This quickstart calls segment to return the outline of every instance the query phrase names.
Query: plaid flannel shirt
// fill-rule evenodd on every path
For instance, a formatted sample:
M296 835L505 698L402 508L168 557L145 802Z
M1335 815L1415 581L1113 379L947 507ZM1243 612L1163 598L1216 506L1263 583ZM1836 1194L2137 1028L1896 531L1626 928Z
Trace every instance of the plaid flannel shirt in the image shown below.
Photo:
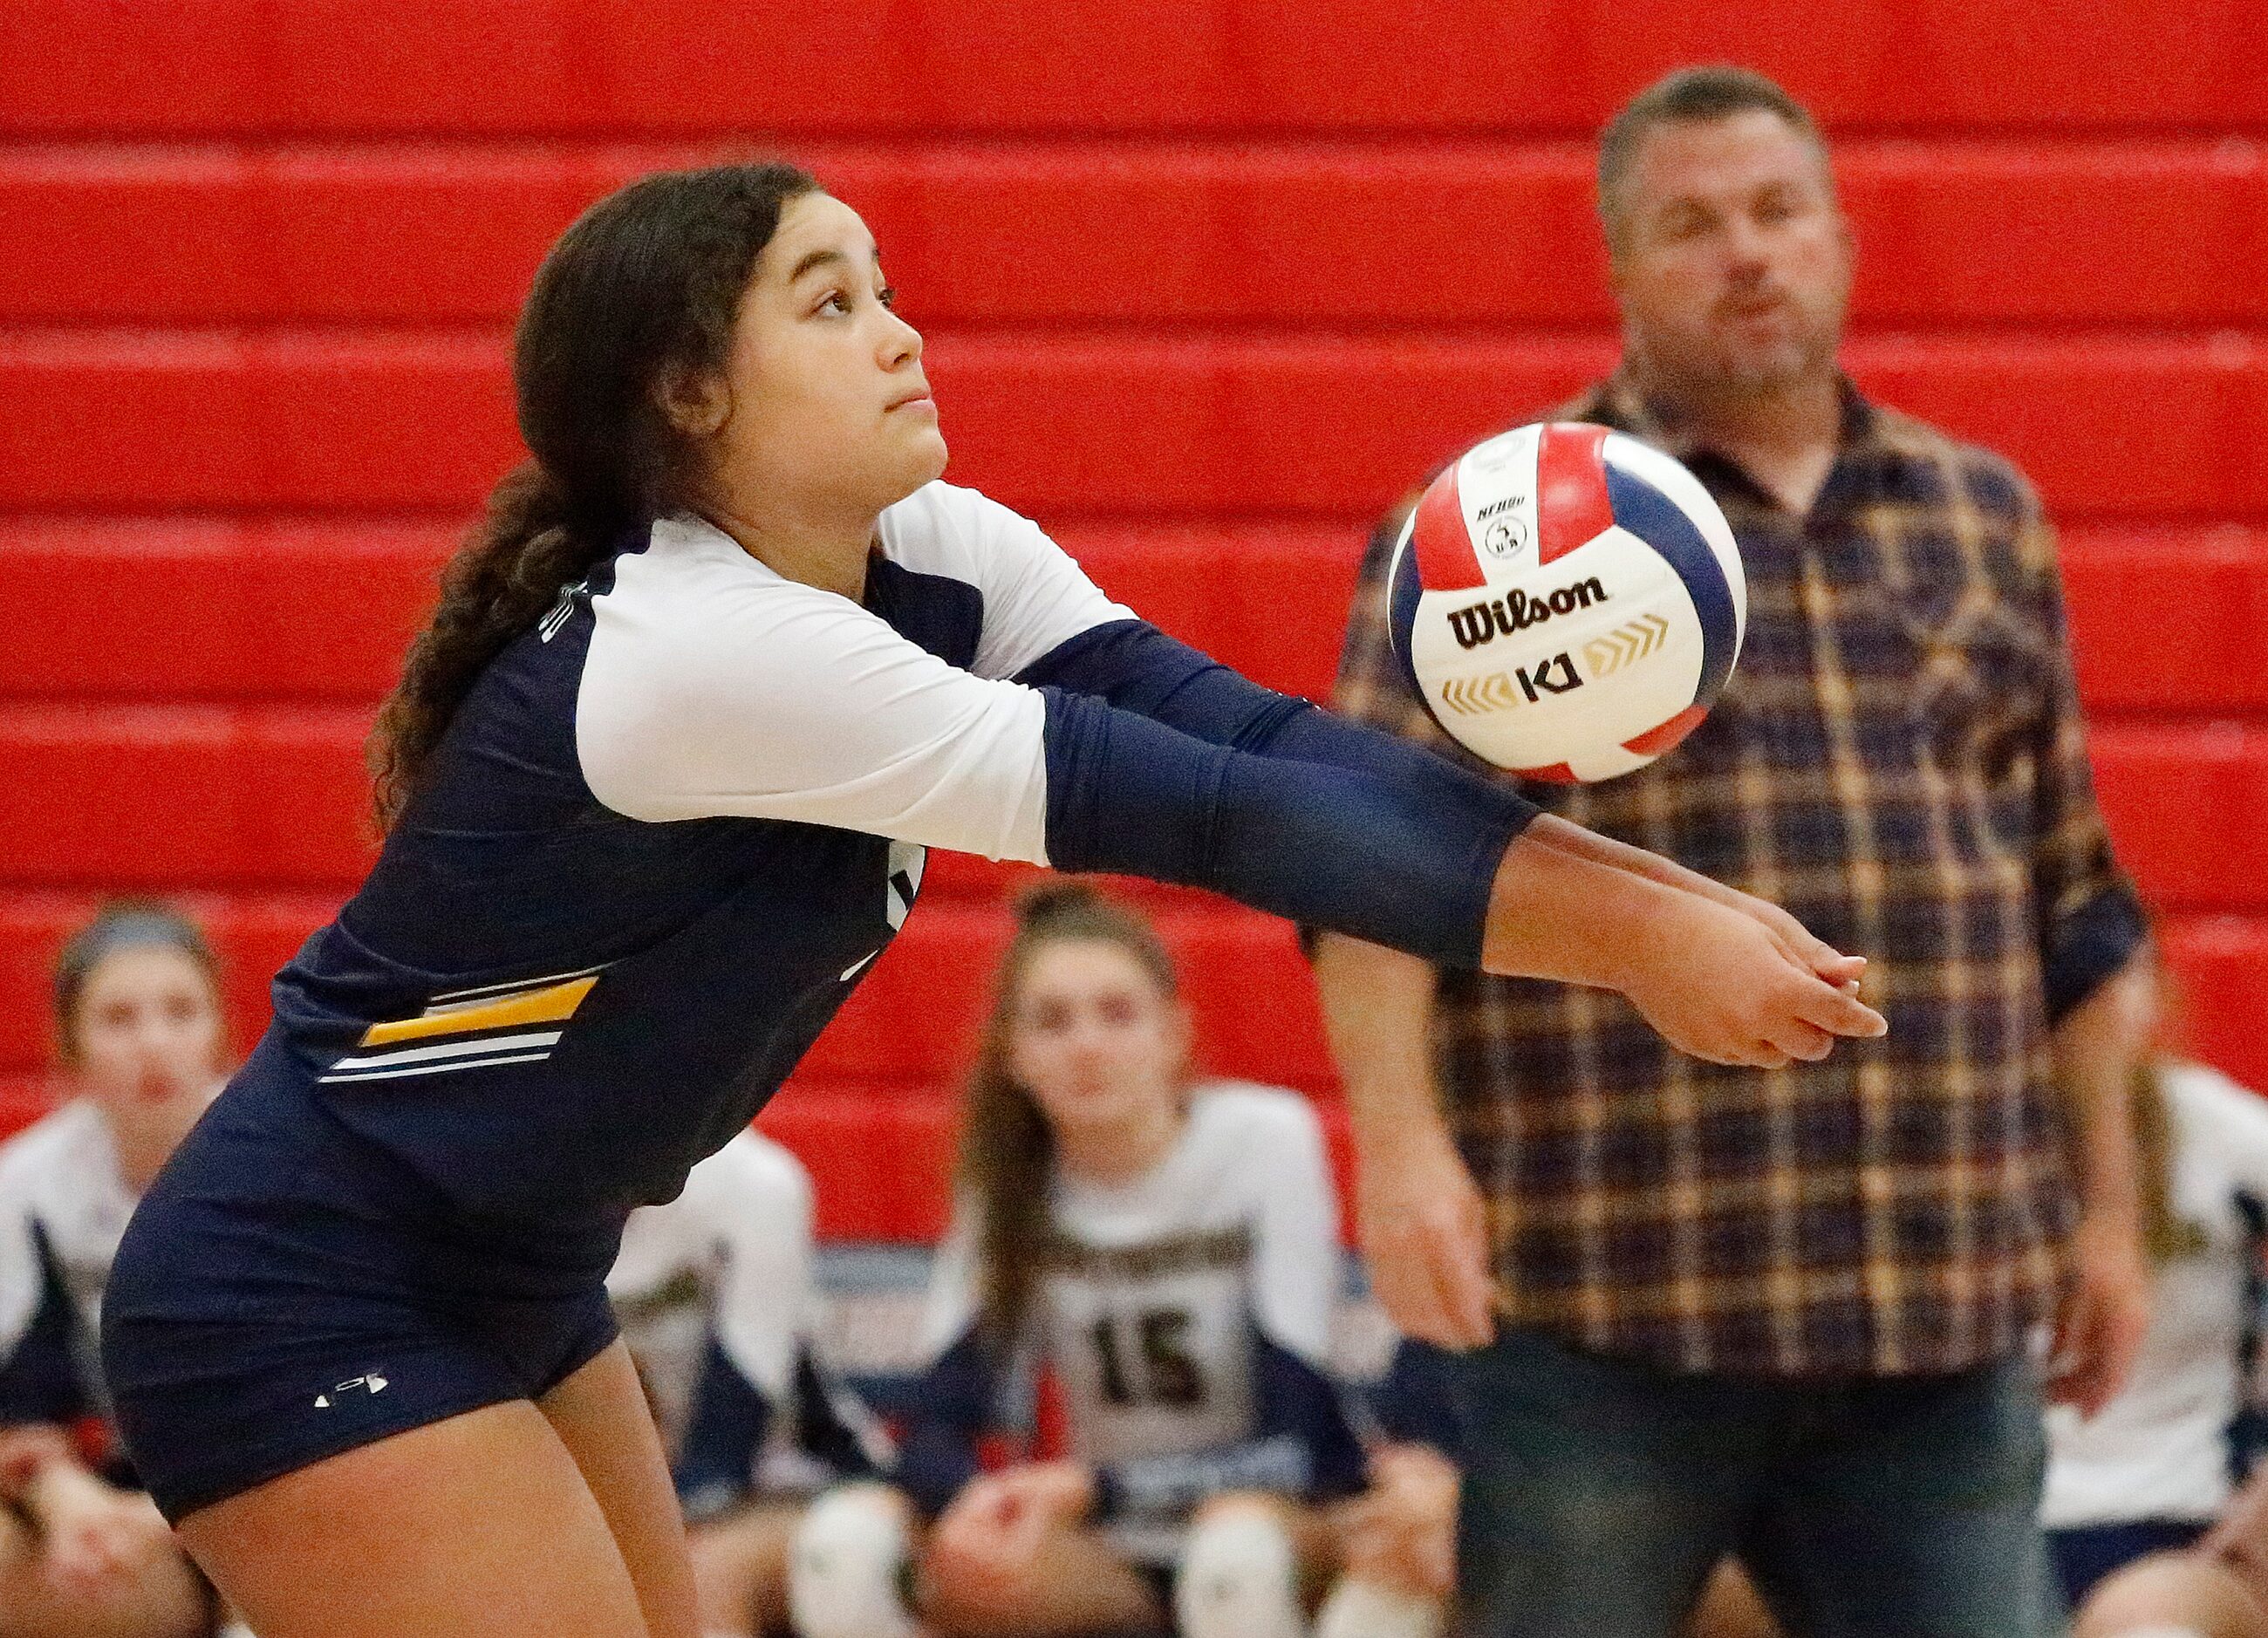
M1800 1377L1950 1372L2010 1355L2052 1311L2073 1204L2064 1117L2050 1079L2049 1024L2122 964L2143 934L2139 902L2115 865L2094 797L2067 654L2052 534L2028 484L2009 464L1845 390L1841 444L1809 516L1793 518L1729 461L1694 445L1618 376L1556 414L1629 431L1683 459L1724 508L1743 553L1749 602L1744 647L1723 699L1681 746L1646 769L1594 787L1527 789L1546 809L1784 905L1837 948L1870 958L1867 996L1890 1022L1882 1041L1840 1041L1828 1062L1769 1072L1709 1066L1670 1050L1617 995L1443 971L1434 1020L1437 1064L1461 1147L1487 1199L1500 1317L1582 1347L1681 1371ZM1340 711L1482 767L1447 739L1410 693L1389 648L1381 584L1398 515L1373 539L1355 600L1336 694Z

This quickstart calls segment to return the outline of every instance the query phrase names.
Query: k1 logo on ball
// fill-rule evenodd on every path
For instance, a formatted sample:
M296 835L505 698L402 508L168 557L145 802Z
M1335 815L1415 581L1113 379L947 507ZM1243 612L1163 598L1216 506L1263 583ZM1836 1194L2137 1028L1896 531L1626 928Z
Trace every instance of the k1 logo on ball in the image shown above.
M1498 672L1479 677L1449 677L1441 683L1441 702L1454 712L1469 716L1509 709L1564 694L1584 686L1584 679L1576 670L1572 655L1563 651L1532 666L1517 667L1511 672Z
M1639 768L1675 746L1700 723L1729 679L1745 628L1745 581L1729 525L1699 482L1673 458L1624 435L1576 422L1523 426L1469 449L1429 484L1397 541L1388 578L1391 637L1410 687L1451 737L1488 761L1527 777L1573 782L1607 778Z

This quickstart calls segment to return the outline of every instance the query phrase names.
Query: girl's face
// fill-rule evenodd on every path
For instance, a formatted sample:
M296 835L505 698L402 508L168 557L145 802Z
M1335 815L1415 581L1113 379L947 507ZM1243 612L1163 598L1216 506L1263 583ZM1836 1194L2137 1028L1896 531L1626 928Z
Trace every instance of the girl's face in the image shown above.
M219 1071L223 1029L217 998L203 969L184 951L160 944L124 947L105 957L86 977L70 1021L75 1069L85 1089L104 1105L153 1104L204 1092Z
M1033 1095L1055 1128L1121 1128L1170 1113L1178 1105L1187 1039L1186 1017L1130 950L1102 939L1065 939L1049 942L1029 958L1009 1021L1007 1053L1010 1071Z
M922 364L922 336L892 311L874 241L855 210L828 195L813 192L790 202L757 262L737 314L724 378L698 384L671 409L682 426L709 436L721 505L744 517L757 508L819 524L876 514L943 474L947 453Z

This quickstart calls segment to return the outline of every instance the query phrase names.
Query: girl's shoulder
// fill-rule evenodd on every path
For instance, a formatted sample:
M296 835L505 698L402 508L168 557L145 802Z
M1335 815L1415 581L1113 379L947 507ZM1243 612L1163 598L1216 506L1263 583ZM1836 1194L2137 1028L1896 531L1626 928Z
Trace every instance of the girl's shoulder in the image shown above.
M2169 1060L2161 1064L2158 1072L2165 1093L2185 1126L2203 1128L2207 1133L2231 1128L2268 1135L2268 1099L2211 1066L2183 1060Z
M911 569L968 577L982 571L990 551L1004 546L1033 547L1046 539L1031 519L976 490L936 480L882 511L876 525L885 555Z
M600 607L617 613L650 602L669 605L673 619L694 621L733 614L749 599L774 600L832 596L782 576L759 561L717 526L688 514L655 519L643 540L635 542L618 554L601 571Z
M1224 1147L1262 1149L1287 1142L1302 1147L1320 1142L1320 1122L1309 1100L1296 1091L1267 1084L1233 1080L1199 1082L1191 1091L1189 1113L1192 1135Z
M0 1199L19 1208L59 1194L79 1194L115 1175L116 1166L107 1128L100 1111L88 1099L76 1097L0 1143Z

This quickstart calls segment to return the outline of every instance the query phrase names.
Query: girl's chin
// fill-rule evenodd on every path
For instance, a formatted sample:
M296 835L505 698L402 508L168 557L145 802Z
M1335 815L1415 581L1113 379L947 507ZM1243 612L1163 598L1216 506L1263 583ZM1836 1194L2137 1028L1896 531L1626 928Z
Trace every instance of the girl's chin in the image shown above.
M1049 1100L1045 1110L1051 1122L1062 1130L1101 1135L1141 1127L1152 1113L1145 1102L1126 1096L1121 1089L1108 1088L1088 1092L1074 1092Z

